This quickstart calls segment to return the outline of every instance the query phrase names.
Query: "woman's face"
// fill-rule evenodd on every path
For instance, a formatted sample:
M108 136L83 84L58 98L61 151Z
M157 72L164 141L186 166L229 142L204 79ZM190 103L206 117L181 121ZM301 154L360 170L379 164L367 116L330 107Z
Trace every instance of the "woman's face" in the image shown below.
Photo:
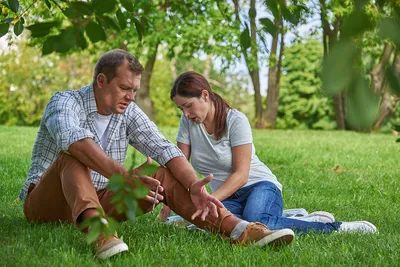
M203 123L207 116L210 107L208 99L208 92L203 89L202 94L199 98L195 97L184 97L177 94L173 99L173 101L178 108L181 109L185 117L189 119L198 124Z

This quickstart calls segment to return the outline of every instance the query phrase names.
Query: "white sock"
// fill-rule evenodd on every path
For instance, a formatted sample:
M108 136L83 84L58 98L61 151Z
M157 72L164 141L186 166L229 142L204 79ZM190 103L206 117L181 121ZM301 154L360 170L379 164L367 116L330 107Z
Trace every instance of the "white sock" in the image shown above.
M238 223L232 231L230 235L231 240L235 240L239 239L239 238L243 233L249 223L248 221L242 220L242 221Z

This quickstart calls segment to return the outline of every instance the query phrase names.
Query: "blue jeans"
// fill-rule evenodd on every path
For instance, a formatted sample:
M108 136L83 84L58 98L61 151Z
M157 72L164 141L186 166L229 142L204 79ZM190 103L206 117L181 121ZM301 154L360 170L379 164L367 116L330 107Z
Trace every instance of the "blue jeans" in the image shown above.
M222 202L227 209L239 218L251 222L260 222L266 225L269 229L274 230L289 228L300 234L311 232L329 233L338 229L341 223L341 222L328 223L314 222L308 222L290 218L281 218L283 210L283 201L281 191L272 183L267 181L263 181L240 189Z

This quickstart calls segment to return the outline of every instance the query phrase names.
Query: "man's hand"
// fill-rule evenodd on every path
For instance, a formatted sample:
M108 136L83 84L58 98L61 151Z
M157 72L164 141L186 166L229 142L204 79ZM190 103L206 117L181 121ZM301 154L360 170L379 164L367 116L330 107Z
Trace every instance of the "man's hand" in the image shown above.
M146 162L136 168L131 170L130 172L130 176L135 178L139 180L139 182L151 190L149 191L148 195L143 199L151 203L153 203L157 204L161 201L163 200L163 196L161 194L157 194L157 198L156 200L154 199L155 195L156 188L158 187L158 192L163 192L164 190L159 181L151 177L147 176L140 175L140 173L144 166L151 164L152 160L150 157L147 157Z
M191 199L197 210L192 216L191 218L193 221L196 217L201 216L201 220L204 221L209 212L211 212L211 216L218 217L217 207L224 208L223 204L219 200L212 196L206 191L205 186L207 184L212 180L213 176L211 173L209 176L192 184L189 190Z

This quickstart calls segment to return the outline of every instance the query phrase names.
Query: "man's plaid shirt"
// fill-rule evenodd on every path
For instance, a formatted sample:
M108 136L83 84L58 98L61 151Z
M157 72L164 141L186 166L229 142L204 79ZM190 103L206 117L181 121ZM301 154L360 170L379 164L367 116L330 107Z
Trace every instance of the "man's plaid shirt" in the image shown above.
M96 129L94 118L97 108L92 85L88 85L77 91L69 90L65 92L58 92L50 100L42 117L38 133L33 149L30 167L28 173L28 177L21 191L19 196L21 200L25 200L30 183L37 184L41 176L57 158L60 152L66 152L71 144L85 138L93 138L96 143L100 145L100 141ZM164 137L159 131L156 126L136 104L132 102L127 108L124 114L112 114L108 127L107 147L103 149L108 156L122 164L125 160L128 143L144 155L150 157L163 166L171 159L178 156L183 156L182 152L173 144ZM109 180L95 171L91 171L93 185L98 190L104 189Z

